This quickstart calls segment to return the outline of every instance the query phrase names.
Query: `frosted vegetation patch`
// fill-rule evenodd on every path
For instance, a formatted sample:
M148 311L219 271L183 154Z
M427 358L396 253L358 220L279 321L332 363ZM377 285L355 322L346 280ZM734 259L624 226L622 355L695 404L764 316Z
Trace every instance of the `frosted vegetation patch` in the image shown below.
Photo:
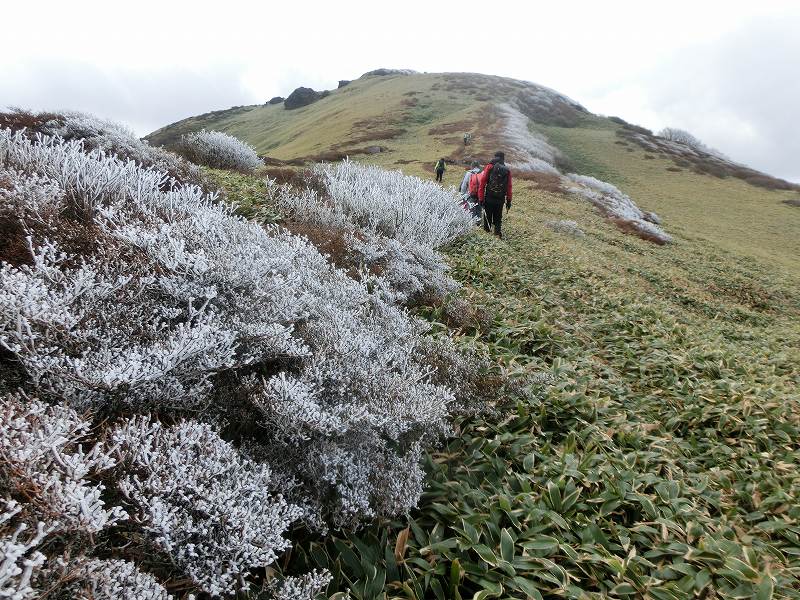
M230 169L245 172L250 172L263 164L253 147L233 136L222 132L201 130L200 132L193 132L182 136L179 147L182 154L189 160L195 163L215 168Z
M576 221L572 220L551 220L544 223L548 228L556 232L579 238L585 237L585 234Z
M26 133L30 136L40 133L50 136L58 136L67 141L82 141L87 150L99 150L109 155L115 155L124 160L131 160L146 168L151 167L184 183L199 183L202 178L200 169L195 165L162 148L152 146L140 138L130 129L116 122L103 119L88 113L73 111L43 112L31 112L15 109L5 114L6 121L17 124L15 128L27 127Z
M663 129L658 133L658 137L671 142L675 142L724 160L729 161L731 160L720 151L714 148L708 146L695 136L688 131L677 128L669 127Z
M270 201L291 219L323 226L347 232L345 243L363 272L362 280L373 282L389 302L405 304L422 299L438 299L456 290L457 286L447 273L448 268L436 250L470 231L472 226L470 216L461 206L460 199L455 191L426 180L349 161L317 166L312 174L316 184L313 189L296 190L270 183Z
M355 277L333 266L310 242L276 226L262 227L239 217L197 186L180 185L164 173L84 147L84 143L0 129L0 217L16 250L0 262L0 345L20 368L18 394L0 396L0 437L2 441L0 543L4 551L0 588L6 597L33 598L44 585L73 585L103 598L129 586L144 598L166 598L166 577L178 576L213 597L230 597L247 587L250 570L264 568L290 545L285 533L296 523L354 525L369 519L404 514L416 505L423 486L422 452L449 431L451 416L478 397L477 379L482 362L458 349L448 336L429 336L429 324L408 314L402 304L440 264L434 249L470 229L470 219L447 190L417 182L411 191L400 175L348 164L320 168L332 193L323 200L309 191L286 199L287 189L272 189L285 205L320 215L336 201L347 223L356 223L360 252L382 266ZM324 572L270 584L276 597L310 597L328 581ZM123 547L109 541L123 528L133 542ZM386 195L403 203L385 215Z
M528 117L512 106L504 103L496 106L502 120L502 131L507 155L514 156L515 160L509 162L509 166L520 171L530 171L559 174L558 169L554 166L560 154L559 150L547 142L545 138L530 131Z
M640 233L662 243L671 242L672 238L657 223L660 219L653 213L646 213L641 210L630 197L619 190L616 186L589 176L573 174L568 174L565 183L567 191L577 194L589 201L599 209L604 215L628 224Z

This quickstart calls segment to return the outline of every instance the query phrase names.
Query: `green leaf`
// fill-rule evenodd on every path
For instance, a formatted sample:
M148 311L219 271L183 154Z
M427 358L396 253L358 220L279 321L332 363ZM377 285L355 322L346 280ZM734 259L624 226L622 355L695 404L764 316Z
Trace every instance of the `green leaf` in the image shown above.
M542 596L535 584L531 581L522 577L516 576L512 580L518 590L526 594L529 598L533 598L535 600L543 600Z
M502 559L510 564L513 561L514 555L514 541L506 527L501 530L500 541L500 550Z
M754 600L772 600L774 591L774 583L772 578L767 574L757 585Z
M544 535L540 535L529 541L523 542L521 545L525 550L552 552L559 547L559 540L553 537Z
M497 566L498 559L492 550L487 546L483 544L478 544L474 546L473 545L473 549L480 557L483 560L487 563L493 566Z
M547 481L547 494L549 499L549 503L553 510L559 513L561 512L562 508L561 492L557 484L551 481Z

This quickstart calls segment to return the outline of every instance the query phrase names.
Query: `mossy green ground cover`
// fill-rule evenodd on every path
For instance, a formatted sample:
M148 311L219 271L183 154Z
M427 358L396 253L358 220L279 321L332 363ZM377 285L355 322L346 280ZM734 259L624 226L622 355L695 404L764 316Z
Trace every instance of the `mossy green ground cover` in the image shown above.
M800 598L800 487L798 437L800 425L800 284L791 259L775 263L745 248L737 253L723 230L710 234L687 218L684 225L666 228L678 236L675 245L660 247L619 232L581 201L520 183L502 242L478 231L447 250L454 277L464 285L463 295L495 315L489 331L458 330L463 343L490 354L498 372L532 378L521 398L499 398L494 410L458 421L458 434L428 457L429 485L418 509L406 519L299 541L283 565L288 573L326 566L335 576L330 592L349 590L354 598L715 598ZM242 199L258 193L257 182L227 174L218 180ZM545 228L548 219L575 219L588 235L575 239ZM764 192L766 200L780 201L777 192ZM436 323L436 310L423 311Z

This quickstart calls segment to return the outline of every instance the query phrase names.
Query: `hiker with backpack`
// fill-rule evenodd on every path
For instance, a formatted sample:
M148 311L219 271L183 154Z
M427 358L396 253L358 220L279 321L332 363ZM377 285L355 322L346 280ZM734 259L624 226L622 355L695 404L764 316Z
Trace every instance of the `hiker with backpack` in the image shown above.
M504 152L498 150L480 175L479 196L479 201L483 206L483 227L488 232L493 226L495 235L502 239L501 225L503 204L505 203L506 209L510 211L512 195L512 181L511 172L505 164L504 159Z
M438 182L442 182L443 175L445 171L445 158L440 158L435 165L436 181Z
M482 208L478 197L479 193L481 170L479 161L473 161L472 168L466 171L460 187L460 191L465 204L465 209L469 211L474 218L476 226L480 224Z

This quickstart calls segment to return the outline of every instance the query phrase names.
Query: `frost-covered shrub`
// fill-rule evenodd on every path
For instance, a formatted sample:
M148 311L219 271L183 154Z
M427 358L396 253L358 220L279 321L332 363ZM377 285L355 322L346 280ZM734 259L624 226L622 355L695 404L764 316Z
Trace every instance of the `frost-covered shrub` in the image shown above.
M0 214L14 214L27 238L25 260L0 263L0 345L15 356L27 376L23 387L65 410L93 411L96 419L154 412L166 421L183 423L170 428L143 419L120 425L111 447L96 456L114 458L114 444L125 445L125 462L113 468L137 516L125 524L140 531L202 588L229 595L252 566L261 566L283 548L281 534L300 513L310 523L325 518L344 525L405 512L416 504L424 481L419 459L424 448L449 430L449 418L468 398L478 363L458 352L449 337L428 337L429 325L396 304L403 298L380 277L388 262L402 264L402 246L389 248L397 256L387 260L384 249L368 249L376 238L361 236L365 252L377 255L363 278L354 278L330 264L308 241L276 226L263 227L240 218L197 187L170 183L164 174L95 151L86 152L83 144L0 130ZM425 224L421 240L398 219L394 232L409 232L407 244L419 244L418 263L435 262L432 247L457 235L460 207L441 212L443 225ZM25 561L37 562L36 518L26 518L33 535L17 536L16 545L32 544L20 554L18 579L25 576ZM205 517L188 512L182 498L190 498L219 529L212 540L200 535ZM106 529L122 513L90 502L91 512ZM393 277L414 290L423 284L415 263ZM352 187L365 198L381 198L362 172ZM220 423L229 445L201 421ZM259 540L226 529L223 514L238 531L250 531ZM87 481L83 497L92 500L97 484ZM381 216L375 211L372 235L380 235ZM273 491L283 491L288 503L281 509ZM79 513L73 514L82 529L93 526ZM379 190L388 186L378 170L374 184ZM73 230L83 231L83 245L71 238ZM234 482L216 468L223 463Z
M83 537L95 534L127 518L127 514L119 506L107 507L101 497L105 489L103 484L95 482L93 478L117 465L113 450L98 444L86 443L91 424L65 406L49 406L36 399L8 395L0 398L0 522L0 597L23 598L36 597L36 590L58 578L59 565L44 555L45 545L54 538L60 539L67 550L80 551L84 549L78 543ZM24 504L9 497L10 493L27 499Z
M315 189L296 190L270 183L270 201L291 219L353 232L346 240L353 260L371 275L371 280L386 293L388 300L404 304L440 298L457 289L457 284L449 277L447 264L435 250L470 231L471 220L454 191L445 189L429 181L347 161L334 165L318 165L313 172Z
M101 150L109 155L114 155L124 160L131 160L143 167L151 167L184 183L201 183L202 175L197 166L162 148L151 146L144 140L138 138L134 132L120 123L99 118L91 114L72 111L32 113L17 109L8 113L0 113L1 121L7 121L14 129L27 126L29 134L41 133L50 136L58 136L67 141L83 141L86 150Z
M233 136L222 132L201 130L200 132L193 132L182 136L179 147L182 154L189 160L195 163L215 168L230 169L246 172L251 172L257 167L263 164L253 147Z
M508 162L510 168L522 171L530 171L557 174L560 172L555 165L562 157L559 150L547 142L545 138L530 131L528 117L514 107L508 104L501 104L496 107L502 120L502 129L504 145L507 153L513 156L514 160Z
M708 146L695 136L688 131L677 128L668 127L663 129L658 133L658 137L662 138L669 141L678 143L722 159L729 160L727 156L720 151Z
M73 568L69 576L78 580L72 587L71 591L75 599L82 600L170 600L174 597L150 574L140 572L133 563L121 560L112 560L90 559Z
M342 215L361 229L374 232L403 242L414 241L436 249L471 231L472 225L469 214L461 208L460 199L455 190L443 188L435 183L415 177L403 175L400 171L389 171L348 161L337 163L320 165L314 170L322 181L334 211ZM302 200L313 203L310 197L306 196Z
M29 427L5 427L4 448L26 447L60 434L57 455L82 471L62 471L47 462L47 453L29 451L11 461L15 484L48 482L42 497L18 508L7 498L7 524L0 533L11 560L0 581L21 590L63 576L99 597L121 588L142 589L140 597L165 597L158 579L123 562L101 563L80 540L115 526L126 516L121 506L105 506L100 499L104 484L127 496L133 520L124 521L206 592L227 597L247 585L247 572L270 563L289 544L282 535L295 519L319 523L322 517L348 526L369 518L406 512L416 504L422 489L422 450L449 430L449 415L468 401L477 363L459 354L447 337L427 337L428 325L398 306L412 293L426 293L426 273L438 272L448 282L432 244L449 241L461 213L441 211L449 220L438 228L428 224L421 239L396 240L366 226L356 239L363 257L364 277L354 278L334 267L309 242L275 226L264 228L242 219L196 187L170 183L164 174L94 151L86 152L84 144L3 131L0 135L0 218L13 219L24 242L24 255L0 264L0 344L15 356L27 376L24 386L57 406L16 399L10 415ZM77 418L76 409L96 412L97 417L155 412L171 421L193 413L195 419L167 427L145 417L121 422L107 444L76 446L87 434L90 420ZM63 559L43 547L48 535L70 535L82 553ZM324 574L285 582L276 594L310 593L324 584ZM197 416L220 423L240 443L234 447ZM362 177L362 198L370 194ZM109 471L102 485L95 478ZM401 219L394 232L405 232Z
M304 514L301 508L287 503L278 495L270 496L272 487L269 468L243 457L230 443L223 440L208 424L186 421L170 428L146 419L135 419L116 430L111 437L120 446L128 473L119 483L120 489L139 508L136 517L161 551L165 552L205 591L215 597L248 589L243 577L249 569L271 564L291 543L282 536L292 523Z
M550 229L557 232L562 233L576 237L585 237L585 233L580 228L577 222L573 220L550 220L544 224Z
M114 455L99 444L88 446L80 442L88 435L91 424L78 416L76 412L66 406L49 406L39 401L9 396L0 403L0 455L3 460L4 477L11 489L35 490L33 503L37 506L37 513L47 520L47 531L76 531L96 533L127 517L119 507L106 508L101 498L104 488L102 484L91 482L90 477L116 466Z
M644 213L635 203L632 199L613 185L589 176L573 174L566 175L569 182L567 190L583 197L591 202L605 215L619 220L635 230L640 235L657 242L662 243L671 242L672 238L657 225L649 220L648 213Z
M275 600L313 600L331 581L330 573L314 571L299 577L289 577L271 586L272 596Z

